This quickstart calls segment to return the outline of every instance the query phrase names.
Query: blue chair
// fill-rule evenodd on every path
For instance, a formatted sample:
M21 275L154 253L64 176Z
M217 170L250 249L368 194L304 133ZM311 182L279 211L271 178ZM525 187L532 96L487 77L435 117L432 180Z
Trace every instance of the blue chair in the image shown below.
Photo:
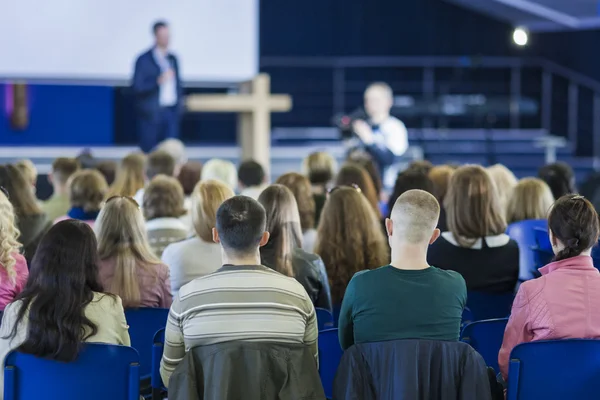
M517 346L511 352L509 367L508 388L507 400L538 400L595 399L599 397L600 389L600 340L577 339L542 341L525 343Z
M499 294L474 291L468 291L467 296L467 306L470 310L473 317L473 321L477 321L501 318L505 318L510 315L514 297L514 293L503 293Z
M548 227L534 227L534 232L536 243L537 249L551 253L552 253L552 246L550 242L548 231Z
M538 246L535 230L537 228L547 230L547 220L524 220L509 225L506 231L507 235L517 242L519 247L520 257L519 261L520 265L519 280L522 281L530 280L535 278L537 273L537 267L533 248Z
M332 313L329 310L321 308L315 308L318 325L318 330L321 331L326 329L330 329L334 327L334 322Z
M160 365L163 353L165 336L165 329L163 328L156 332L153 339L152 356L151 386L152 388L152 400L157 400L161 399L161 393L166 390L163 383L162 378L160 374Z
M331 399L333 395L333 384L336 372L343 354L338 337L338 329L334 328L319 332L318 342L319 360L319 372L325 394L328 399Z
M139 309L127 309L125 312L126 319L129 326L129 332L131 340L131 346L137 350L140 356L140 373L141 379L150 379L152 368L152 352L155 333L159 330L165 328L168 315L170 309L150 308L141 308Z
M131 347L102 344L85 344L76 361L68 363L54 361L14 351L6 357L4 369L4 400L36 400L50 398L65 400L139 400L139 357L137 351Z
M485 361L487 366L492 367L497 372L499 372L498 359L498 354L502 344L506 326L508 322L508 318L479 321L469 324L464 328L461 334L461 341L469 344L482 356Z

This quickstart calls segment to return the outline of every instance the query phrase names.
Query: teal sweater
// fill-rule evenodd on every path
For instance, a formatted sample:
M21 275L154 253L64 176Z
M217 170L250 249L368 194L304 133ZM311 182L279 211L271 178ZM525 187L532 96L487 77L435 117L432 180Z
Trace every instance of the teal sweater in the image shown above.
M358 272L351 280L345 293L339 319L339 337L342 348L346 349L356 343L361 343L403 339L459 340L462 312L466 304L467 294L465 280L455 271L446 271L433 267L422 270L401 270L388 265L374 270Z

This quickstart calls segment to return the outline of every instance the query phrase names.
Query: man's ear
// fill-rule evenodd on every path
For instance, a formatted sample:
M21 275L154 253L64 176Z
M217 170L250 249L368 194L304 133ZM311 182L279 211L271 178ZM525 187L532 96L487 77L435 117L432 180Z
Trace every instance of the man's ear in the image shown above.
M268 242L270 237L270 233L267 231L266 230L263 234L259 243L259 247L265 246Z
M387 235L391 237L393 234L393 222L390 218L386 218L385 220L385 224Z
M213 242L219 244L220 242L220 240L218 232L216 228L214 226L212 229L212 234Z
M430 239L429 242L430 246L432 244L440 237L441 233L440 229L436 228L434 230Z

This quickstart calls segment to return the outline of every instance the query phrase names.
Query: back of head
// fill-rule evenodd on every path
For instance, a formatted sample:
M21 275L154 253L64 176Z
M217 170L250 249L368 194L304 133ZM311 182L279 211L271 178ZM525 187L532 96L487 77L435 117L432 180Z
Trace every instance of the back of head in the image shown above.
M60 157L53 161L52 168L52 177L53 181L61 185L65 185L70 177L81 168L76 158L72 158Z
M423 190L416 189L405 191L396 201L391 212L391 219L393 223L392 243L403 243L428 245L439 219L440 207L435 197L430 193Z
M174 176L176 167L176 163L174 158L167 152L162 150L157 150L149 154L146 169L146 175L148 179L151 179L158 175Z
M375 188L375 190L378 196L380 195L383 188L382 176L377 165L371 156L361 151L357 152L353 152L350 156L347 161L354 163L361 166L370 176Z
M307 177L298 173L288 173L283 175L282 175L277 179L276 183L286 186L293 194L297 203L300 220L301 228L303 232L315 228L315 216L316 204L311 192L311 184Z
M134 196L137 192L139 190L145 186L146 174L146 156L142 153L131 153L122 159L116 174L116 177L114 182L110 189L109 197L112 196Z
M19 351L50 359L68 362L76 358L83 342L97 332L97 326L86 317L85 310L87 306L94 298L94 292L102 292L103 288L98 280L97 253L96 239L92 230L86 223L74 220L66 220L56 224L45 234L40 243L30 266L30 275L26 286L16 299L24 301L19 310L17 321L10 336L15 336L19 323L26 318L28 322L28 332L25 342L19 347Z
M325 186L334 178L337 168L337 163L334 157L330 154L326 152L314 152L304 159L302 168L303 174L307 176L312 184L316 186Z
M96 166L95 169L103 175L108 185L112 185L115 181L117 169L117 163L113 161L108 160L99 162Z
M351 186L355 185L359 187L366 198L367 199L378 216L380 215L379 206L379 200L372 180L366 170L359 165L351 163L345 163L337 174L335 182L336 186Z
M395 205L398 198L407 191L414 189L419 189L430 193L434 193L434 186L428 175L425 171L418 169L408 169L398 174L393 191L388 201L388 209L391 214L392 209Z
M495 165L488 167L487 170L495 185L499 198L501 209L505 212L508 202L512 195L514 188L518 182L515 176L508 168L501 164L495 164Z
M554 200L551 190L545 182L536 178L525 178L520 180L513 190L513 194L508 203L506 219L509 224L520 221L527 220L537 220L546 218Z
M433 167L429 172L429 177L433 184L434 191L433 193L436 197L438 201L442 204L447 193L450 179L455 170L452 166L446 165L442 165Z
M221 245L226 252L238 257L253 254L258 250L260 243L266 227L266 214L262 205L252 198L245 196L235 196L223 202L217 211L216 222L216 227Z
M131 197L113 197L108 200L102 209L95 223L95 228L98 239L98 252L101 260L114 260L115 266L114 276L110 288L106 288L109 292L121 296L125 307L137 307L140 303L140 290L137 278L137 268L144 268L151 273L157 274L153 264L160 263L152 251L147 239L144 220L138 204Z
M15 165L21 172L25 177L29 184L35 186L37 182L38 173L37 169L32 161L28 159L23 159L16 162Z
M0 165L0 187L4 188L17 216L20 217L38 215L42 213L29 183L25 177L18 168L10 164L3 165Z
M266 230L271 234L268 243L261 248L261 258L264 264L287 276L294 276L293 266L291 260L293 250L302 246L302 234L300 226L300 218L296 201L292 193L286 186L275 184L266 188L259 196L258 201L264 208L266 213Z
M200 181L202 169L202 163L193 161L189 161L182 166L177 178L182 186L185 195L190 196L194 190L195 187L198 183Z
M464 247L471 247L476 240L488 236L498 235L504 233L506 226L503 209L501 209L496 187L487 171L479 165L467 165L457 169L451 179L449 189L444 202L444 207L447 213L447 219L448 227L457 242Z
M16 284L16 272L15 267L16 261L14 255L18 254L22 245L17 241L20 233L16 225L14 211L12 205L6 196L0 190L0 268L4 268L6 271L10 281L13 286Z
M143 203L143 213L146 220L151 220L159 218L178 218L187 213L184 207L184 197L183 190L178 180L171 176L159 175L152 179L144 192Z
M213 180L199 182L196 186L192 194L192 208L191 212L194 229L199 238L206 242L213 242L212 230L216 225L216 214L218 209L224 201L236 195L229 186L222 182Z
M240 182L241 186L246 187L261 186L265 181L265 172L262 166L257 162L253 160L246 160L239 165L237 173L239 182Z
M414 161L413 161L408 165L407 170L414 170L422 172L426 174L430 174L429 173L434 167L432 163L430 161L426 160L416 160Z
M185 146L181 140L173 138L169 138L164 140L156 146L156 150L165 152L169 154L174 160L176 165L180 166L184 165L187 161Z
M228 161L220 159L211 159L204 164L201 175L201 181L210 180L215 180L223 182L233 190L237 187L238 180L236 168L234 164Z
M314 252L320 255L326 267L331 284L332 299L336 305L341 302L347 285L351 278L356 272L389 264L389 249L378 217L366 199L361 192L351 187L338 187L331 191L326 201L319 224L316 244Z
M68 182L69 188L69 195L71 207L81 208L86 212L90 212L99 211L101 207L108 190L108 186L103 176L98 171L89 169L87 170L81 170L72 175Z
M577 256L596 245L600 234L600 227L598 214L591 203L582 196L570 194L562 197L557 200L552 207L548 217L548 226L555 240L559 240L565 247L560 251L556 253L554 260L557 261Z
M538 174L539 178L546 182L550 188L555 199L557 199L565 195L574 193L576 192L575 183L575 178L573 170L569 165L563 162L556 162L542 167L539 169Z

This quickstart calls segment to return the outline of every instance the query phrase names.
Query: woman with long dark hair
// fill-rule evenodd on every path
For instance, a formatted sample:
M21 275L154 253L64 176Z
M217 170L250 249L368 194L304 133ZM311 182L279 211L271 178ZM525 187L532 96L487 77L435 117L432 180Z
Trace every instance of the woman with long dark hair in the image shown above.
M287 187L279 184L269 185L260 195L258 201L265 208L267 219L266 229L270 234L269 241L260 250L262 264L287 276L294 277L306 290L314 305L321 308L332 310L330 290L326 271L322 259L317 255L302 250L302 235L300 217L297 204L293 194Z
M0 360L3 364L8 352L16 350L36 356L64 362L70 362L76 359L84 342L95 342L125 345L131 345L122 304L119 297L103 293L103 289L98 279L97 254L97 245L94 233L90 227L82 221L67 220L58 223L51 228L42 239L31 265L29 278L24 289L17 297L15 301L6 307L0 331ZM3 374L0 374L0 393L3 386Z

